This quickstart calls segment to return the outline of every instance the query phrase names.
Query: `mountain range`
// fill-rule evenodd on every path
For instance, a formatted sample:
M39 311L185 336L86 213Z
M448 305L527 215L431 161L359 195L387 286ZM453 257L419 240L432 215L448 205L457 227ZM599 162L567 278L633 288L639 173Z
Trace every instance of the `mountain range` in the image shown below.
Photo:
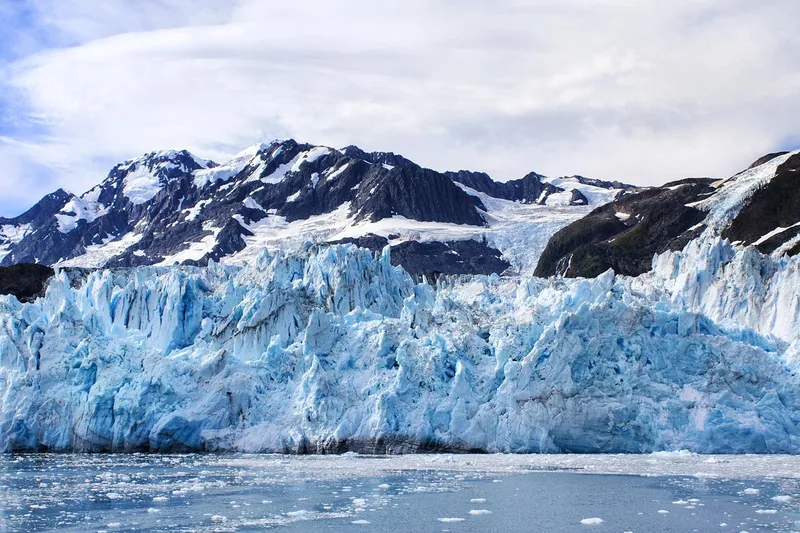
M464 171L440 173L420 166L402 156L387 152L368 153L354 146L338 149L286 140L251 146L221 165L184 151L159 151L116 165L102 182L80 196L61 190L48 195L20 216L0 219L0 265L27 263L91 268L181 264L206 265L210 260L241 263L251 259L262 248L300 249L308 243L353 242L377 251L389 244L398 263L414 274L451 274L500 273L508 269L532 272L537 257L552 232L635 188L629 185L574 176L553 179L532 172L517 180L499 183L484 173Z

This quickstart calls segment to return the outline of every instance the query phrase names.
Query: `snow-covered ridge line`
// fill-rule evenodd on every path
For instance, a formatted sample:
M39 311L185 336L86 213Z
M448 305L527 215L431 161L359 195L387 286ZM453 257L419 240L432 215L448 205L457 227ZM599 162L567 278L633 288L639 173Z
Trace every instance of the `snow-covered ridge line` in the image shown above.
M757 264L754 257L714 240L690 250L657 258L655 272L639 278L619 277L610 272L591 280L477 277L454 283L418 284L388 260L352 246L312 247L302 253L264 253L249 266L159 267L94 272L76 288L62 272L51 282L45 297L24 306L11 297L0 297L0 448L7 450L87 450L392 451L447 449L516 452L645 452L684 449L700 452L800 452L800 387L796 354L799 328L775 328L776 323L797 324L796 308L777 309L768 322L742 311L752 298L764 297L766 304L796 297L798 269L796 260ZM691 300L701 291L716 291L718 298Z
M492 255L506 254L516 271L530 272L549 234L630 188L622 183L591 180L577 176L553 180L534 173L502 185L484 174L435 172L391 152L368 153L352 145L341 150L288 140L252 145L221 164L200 158L184 150L157 151L115 165L103 181L79 197L61 190L45 198L25 214L13 219L0 219L0 265L30 262L52 265L89 267L170 264L205 264L210 260L239 262L256 256L264 245L296 250L307 240L318 243L338 234L354 238L366 237L370 225L397 226L402 239L443 243L476 235L479 240L492 240ZM437 266L437 271L462 269L461 273L503 272L499 266L489 267L478 251L460 260ZM484 204L463 190L460 180L470 180L494 201ZM293 237L323 218L336 219L339 228L320 228L299 240ZM424 265L424 257L406 261Z

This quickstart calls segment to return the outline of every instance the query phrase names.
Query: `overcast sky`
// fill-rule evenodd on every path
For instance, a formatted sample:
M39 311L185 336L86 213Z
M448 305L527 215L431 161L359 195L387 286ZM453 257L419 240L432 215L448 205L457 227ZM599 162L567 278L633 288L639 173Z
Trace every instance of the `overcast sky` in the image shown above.
M220 160L255 142L291 137L304 142L398 152L421 164L439 170L468 169L486 171L500 181L520 177L532 170L549 175L580 174L641 184L657 184L687 176L729 176L766 152L800 146L800 3L796 0L407 0L306 0L302 2L259 0L0 0L0 215L13 216L59 186L79 194L104 178L112 164L156 149L185 148L202 157Z

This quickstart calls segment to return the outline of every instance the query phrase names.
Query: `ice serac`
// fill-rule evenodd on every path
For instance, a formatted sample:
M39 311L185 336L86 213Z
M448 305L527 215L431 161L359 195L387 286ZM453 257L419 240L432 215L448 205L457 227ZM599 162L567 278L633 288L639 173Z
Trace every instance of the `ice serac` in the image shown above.
M390 261L389 250L377 255L350 245L308 247L299 253L265 252L249 266L150 267L92 272L79 282L59 271L40 299L23 305L11 296L0 297L0 446L3 450L150 451L215 450L313 452L347 451L398 452L438 449L516 452L643 452L684 449L700 452L800 452L800 386L798 375L797 259L790 258L766 264L716 238L681 252L660 255L652 272L634 279L605 272L594 279L501 278L495 275L419 284ZM745 303L764 296L762 313L748 313Z

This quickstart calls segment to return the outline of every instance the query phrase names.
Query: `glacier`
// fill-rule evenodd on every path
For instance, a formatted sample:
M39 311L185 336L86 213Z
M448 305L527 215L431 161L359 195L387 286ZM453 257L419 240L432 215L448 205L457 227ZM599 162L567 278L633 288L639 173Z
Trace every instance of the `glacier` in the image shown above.
M647 452L685 449L700 453L800 453L800 267L796 258L769 257L710 236L654 258L652 272L633 279L608 272L594 279L479 276L439 279L435 284L417 280L391 264L388 249L378 256L350 245L305 247L295 252L265 250L247 265L148 267L96 271L78 277L59 270L40 299L24 305L11 296L0 296L0 451L213 451L327 453L349 451L387 453L438 450L505 452Z

